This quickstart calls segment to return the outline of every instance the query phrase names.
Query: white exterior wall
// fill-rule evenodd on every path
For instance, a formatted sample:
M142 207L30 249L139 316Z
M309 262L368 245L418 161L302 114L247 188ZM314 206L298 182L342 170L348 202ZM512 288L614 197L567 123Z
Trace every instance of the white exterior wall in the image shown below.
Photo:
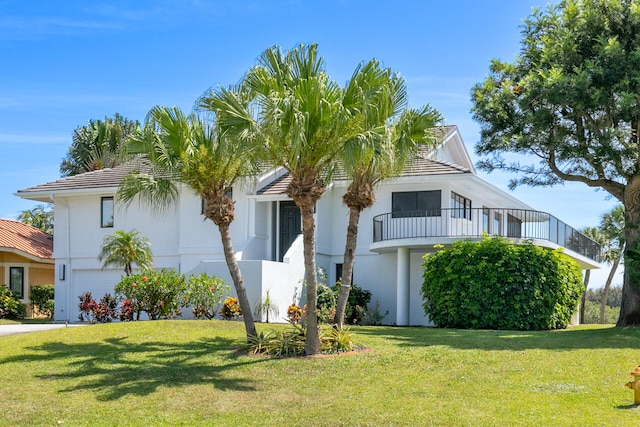
M113 228L100 228L100 201L102 196L113 196L116 191L89 190L65 191L53 196L56 230L54 249L56 264L56 320L77 320L78 295L89 290L98 298L113 289L121 274L115 267L102 270L97 258L103 238L114 231L136 229L150 239L156 268L174 268L184 273L209 272L223 277L228 284L232 285L224 259L220 236L216 226L201 215L201 199L187 189L182 188L177 206L155 216L135 203L126 209L116 207ZM442 209L451 208L451 191L471 200L473 208L491 207L496 208L533 209L509 194L500 190L478 177L457 132L449 134L447 143L431 156L466 168L471 172L445 175L409 176L382 182L376 189L376 204L361 213L353 283L372 292L371 308L378 302L386 324L396 323L397 319L408 319L409 325L426 325L430 322L423 312L420 291L422 283L422 257L429 247L409 249L408 302L398 300L398 250L391 241L387 248L373 245L373 217L392 212L392 193L397 192L440 190ZM252 304L264 297L267 290L280 307L280 317L286 316L287 305L304 294L300 282L304 273L301 241L296 241L287 255L288 263L270 262L275 258L278 239L275 208L280 200L287 200L285 195L258 196L254 191L284 172L280 171L275 174L265 174L262 184L240 183L234 187L235 219L231 226L232 239ZM326 192L316 206L316 264L328 273L327 283L332 286L336 281L336 263L342 265L349 211L342 201L347 182L335 182ZM402 287L400 294L401 300L406 294ZM506 217L501 225L506 228ZM65 279L61 274L64 265Z

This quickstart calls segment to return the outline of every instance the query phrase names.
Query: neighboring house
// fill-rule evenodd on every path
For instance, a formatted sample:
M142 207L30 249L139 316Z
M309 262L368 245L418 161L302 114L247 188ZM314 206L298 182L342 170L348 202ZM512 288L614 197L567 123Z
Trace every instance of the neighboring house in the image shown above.
M449 125L443 144L434 152L423 151L401 176L381 183L376 190L376 204L361 215L353 283L372 292L372 304L379 303L381 313L389 312L383 323L402 325L430 325L423 311L420 293L423 254L434 251L434 244L449 244L458 239L482 237L483 233L506 236L514 240L532 239L534 244L554 248L561 247L585 269L599 268L599 245L546 212L539 212L479 177L476 173L456 127ZM217 229L210 221L203 221L201 200L188 189L182 187L176 207L165 212L151 212L135 204L125 209L113 202L121 178L138 166L133 162L113 168L82 174L18 191L17 195L27 199L54 203L56 236L54 256L59 274L56 280L56 320L74 320L78 316L77 296L89 290L97 297L112 291L122 272L114 268L102 269L97 257L104 237L116 230L138 230L150 239L156 268L173 268L187 274L204 272L220 275L231 285ZM281 318L291 302L300 302L304 271L299 210L285 193L289 178L285 171L277 168L233 187L236 215L230 231L252 305L268 291L280 307ZM349 211L341 201L348 182L338 179L331 184L316 207L317 233L317 265L327 271L329 285L340 279Z
M12 220L0 219L0 285L4 285L13 291L27 307L27 316L33 315L30 305L30 290L32 286L54 284L53 236L34 227Z

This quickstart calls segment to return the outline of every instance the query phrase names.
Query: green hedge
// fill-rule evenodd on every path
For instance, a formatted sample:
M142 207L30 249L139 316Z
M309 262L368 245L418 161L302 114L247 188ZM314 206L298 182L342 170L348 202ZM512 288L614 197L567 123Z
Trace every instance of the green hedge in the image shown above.
M53 317L54 309L54 285L40 285L38 286L32 286L30 290L30 299L33 309L49 318Z
M437 327L480 329L542 330L565 328L569 323L584 289L580 266L559 250L551 250L535 246L529 242L522 244L515 244L501 237L486 238L479 242L468 240L455 242L451 247L425 256L422 292L425 312Z

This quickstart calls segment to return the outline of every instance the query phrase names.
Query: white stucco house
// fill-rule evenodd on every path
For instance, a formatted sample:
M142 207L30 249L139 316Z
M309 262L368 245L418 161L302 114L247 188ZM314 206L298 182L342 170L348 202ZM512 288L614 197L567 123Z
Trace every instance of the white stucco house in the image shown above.
M457 128L449 125L442 146L433 152L424 151L399 177L381 183L376 192L376 204L361 215L353 282L372 292L372 303L378 302L382 313L388 312L382 323L402 325L428 325L429 321L423 311L420 293L422 255L433 250L433 244L448 244L459 239L480 237L484 233L508 237L515 240L532 239L534 244L554 248L561 247L585 269L599 268L599 245L548 213L540 212L492 185L477 175ZM225 263L218 231L211 221L203 221L201 200L187 188L182 188L175 208L157 214L135 204L126 209L118 206L115 196L120 180L133 168L132 163L78 175L20 190L16 194L21 198L54 203L55 221L54 257L56 266L56 290L55 319L74 321L78 316L78 295L89 290L97 297L113 290L122 273L117 269L102 269L97 257L104 237L116 230L138 230L151 240L155 268L171 268L187 274L204 272L219 275L232 285ZM300 212L285 193L288 177L285 171L276 168L232 188L237 216L231 228L234 247L244 276L250 302L255 304L267 291L280 307L281 318L286 312L286 307L302 295L303 263ZM348 182L338 180L332 183L316 207L317 235L317 265L327 271L329 285L341 276L348 212L341 199Z

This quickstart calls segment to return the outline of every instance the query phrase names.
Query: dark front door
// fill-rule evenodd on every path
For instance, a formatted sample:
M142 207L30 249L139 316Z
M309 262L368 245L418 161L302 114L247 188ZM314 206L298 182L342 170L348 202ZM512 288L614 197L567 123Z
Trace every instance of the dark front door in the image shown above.
M285 253L299 234L301 234L301 214L299 208L291 201L284 201L280 203L279 244L279 252L278 261L282 261Z

